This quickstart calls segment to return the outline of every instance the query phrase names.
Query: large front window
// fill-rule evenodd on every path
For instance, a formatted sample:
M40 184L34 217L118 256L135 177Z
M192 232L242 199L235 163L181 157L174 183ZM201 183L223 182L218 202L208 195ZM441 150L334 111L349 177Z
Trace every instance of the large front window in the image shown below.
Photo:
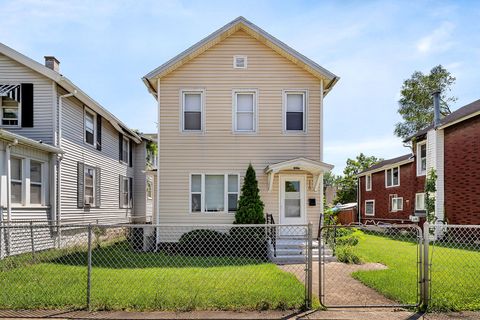
M305 99L306 95L305 92L285 92L284 98L285 108L285 131L305 131L306 126L305 125L306 116L305 115L306 103Z
M190 178L190 212L235 212L237 208L239 185L239 176L236 174L192 174Z
M400 167L396 167L389 169L385 170L385 175L386 187L390 187L399 186L400 184Z
M44 165L43 162L28 158L21 158L13 156L10 159L10 176L11 198L11 203L17 206L37 206L46 204L46 185L48 185L47 174L48 167Z

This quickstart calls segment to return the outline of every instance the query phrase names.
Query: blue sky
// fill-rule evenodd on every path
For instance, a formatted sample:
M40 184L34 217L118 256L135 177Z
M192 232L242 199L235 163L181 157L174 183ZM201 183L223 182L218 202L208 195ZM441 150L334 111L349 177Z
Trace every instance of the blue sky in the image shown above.
M223 25L241 15L341 77L340 81L325 100L325 161L334 164L336 173L342 172L347 157L354 157L360 152L385 158L397 156L409 152L393 134L393 125L400 119L396 112L401 83L416 70L427 72L435 65L442 64L458 78L453 92L459 99L453 110L480 97L480 2L456 1L245 1L238 2L228 1L102 1L0 0L2 15L0 22L0 41L42 63L44 55L55 55L61 62L61 72L131 127L147 132L155 131L156 106L140 79L145 74Z

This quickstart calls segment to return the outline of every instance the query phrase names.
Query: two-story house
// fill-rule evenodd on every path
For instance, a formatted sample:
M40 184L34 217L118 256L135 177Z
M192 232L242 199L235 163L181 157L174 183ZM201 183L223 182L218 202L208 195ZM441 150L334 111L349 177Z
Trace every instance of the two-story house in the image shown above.
M58 60L53 57L45 57L45 66L0 43L0 206L3 213L2 221L12 221L20 219L54 221L64 224L79 223L121 223L135 220L146 221L148 200L147 190L148 180L145 175L147 141L142 138L60 73ZM138 208L133 206L138 202Z
M359 174L359 206L362 220L377 220L394 219L422 221L425 216L425 181L432 169L437 177L435 184L436 191L432 195L435 207L435 219L452 224L480 224L480 168L479 164L480 146L480 99L458 109L445 117L440 118L439 105L439 93L434 93L434 108L435 112L434 123L406 139L405 142L411 142L413 152L401 157L385 161L371 167Z
M159 153L157 186L159 195L154 223L167 223L228 224L233 222L243 178L249 163L255 168L262 200L265 204L265 212L273 216L276 223L289 224L313 223L316 233L323 210L323 173L332 169L332 166L323 162L323 118L324 98L340 78L288 46L244 18L239 17L146 75L143 79L145 84L158 103L158 143Z

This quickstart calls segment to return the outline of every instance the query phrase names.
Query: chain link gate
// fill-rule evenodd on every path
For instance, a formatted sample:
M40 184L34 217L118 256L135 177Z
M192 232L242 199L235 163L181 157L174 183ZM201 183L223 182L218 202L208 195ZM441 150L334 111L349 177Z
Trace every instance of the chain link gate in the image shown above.
M326 307L417 307L422 303L423 273L423 241L422 230L416 225L403 225L379 224L377 225L358 225L342 226L334 225L322 227L320 231L319 248L319 295L321 304ZM402 265L397 264L399 256ZM397 297L395 301L391 296Z

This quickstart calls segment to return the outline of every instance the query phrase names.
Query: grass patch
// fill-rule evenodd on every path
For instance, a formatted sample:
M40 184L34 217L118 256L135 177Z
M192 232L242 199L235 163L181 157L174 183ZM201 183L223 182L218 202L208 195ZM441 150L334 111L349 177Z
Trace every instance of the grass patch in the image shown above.
M388 298L407 304L415 304L417 300L417 245L412 242L395 240L388 238L364 233L355 249L357 253L364 262L377 262L385 265L389 268L384 270L360 271L354 272L352 276L383 294ZM479 277L480 252L476 251L441 247L436 246L429 251L432 258L431 302L429 307L433 310L441 311L480 310L480 288Z
M301 309L304 305L305 286L292 274L281 270L274 264L256 261L249 259L226 257L192 257L154 253L142 253L133 251L126 241L101 246L92 253L91 306L92 310L168 310L172 311L205 310L253 310L276 309ZM87 252L80 248L68 253L59 254L57 250L45 252L36 257L36 263L32 263L31 256L26 255L4 259L0 264L0 309L81 309L86 307ZM318 307L318 299L314 303Z

